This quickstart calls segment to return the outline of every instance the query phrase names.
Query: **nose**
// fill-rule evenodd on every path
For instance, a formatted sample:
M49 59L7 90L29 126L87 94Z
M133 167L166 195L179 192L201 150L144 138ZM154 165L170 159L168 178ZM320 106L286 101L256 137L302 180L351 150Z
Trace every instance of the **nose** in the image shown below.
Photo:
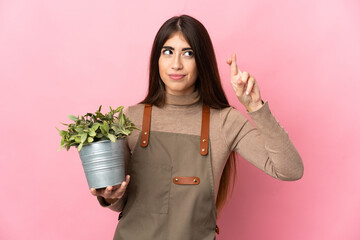
M173 60L172 65L172 69L176 70L180 70L184 67L183 66L181 58L181 55L179 54L175 54Z

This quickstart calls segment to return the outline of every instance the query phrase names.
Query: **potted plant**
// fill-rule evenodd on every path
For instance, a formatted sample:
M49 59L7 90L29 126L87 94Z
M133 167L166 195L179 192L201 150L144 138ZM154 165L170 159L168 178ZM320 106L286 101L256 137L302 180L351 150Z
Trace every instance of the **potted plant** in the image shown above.
M123 105L115 109L110 108L110 112L106 113L105 115L101 113L101 105L95 113L88 113L85 115L77 117L73 115L68 116L74 123L67 124L61 123L68 128L65 130L58 130L61 137L61 145L59 149L66 148L68 151L72 146L78 149L89 187L90 188L101 188L121 184L125 179L124 152L124 138L132 133L133 129L137 129L133 123L123 114Z

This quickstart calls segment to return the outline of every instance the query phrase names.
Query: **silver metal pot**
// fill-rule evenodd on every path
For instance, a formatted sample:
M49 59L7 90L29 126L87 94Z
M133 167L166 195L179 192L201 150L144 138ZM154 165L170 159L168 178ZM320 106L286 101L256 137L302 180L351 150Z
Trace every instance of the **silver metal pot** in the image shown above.
M89 187L90 188L104 188L104 187L117 185L122 183L125 179L124 152L124 139L119 138L116 142L112 142L109 140L105 140L91 143L91 144L83 146L79 153L82 163Z

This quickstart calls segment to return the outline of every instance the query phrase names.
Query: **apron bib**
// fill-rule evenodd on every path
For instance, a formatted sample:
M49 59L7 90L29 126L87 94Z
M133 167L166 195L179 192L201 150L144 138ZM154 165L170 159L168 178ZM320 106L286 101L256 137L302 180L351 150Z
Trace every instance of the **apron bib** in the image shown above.
M115 234L114 239L143 240L215 240L216 222L216 208L214 194L214 187L210 155L209 132L209 118L210 110L208 106L203 106L203 110L201 136L154 131L150 132L151 112L151 105L145 104L142 131L130 161L130 170L131 180L128 186L128 198L118 223Z

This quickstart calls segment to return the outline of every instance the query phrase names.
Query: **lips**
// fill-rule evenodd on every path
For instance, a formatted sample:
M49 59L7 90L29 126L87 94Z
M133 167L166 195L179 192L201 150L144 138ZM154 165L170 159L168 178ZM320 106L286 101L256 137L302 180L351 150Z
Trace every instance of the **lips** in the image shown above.
M186 76L183 74L169 74L169 77L173 80L179 80L183 78L184 77Z

